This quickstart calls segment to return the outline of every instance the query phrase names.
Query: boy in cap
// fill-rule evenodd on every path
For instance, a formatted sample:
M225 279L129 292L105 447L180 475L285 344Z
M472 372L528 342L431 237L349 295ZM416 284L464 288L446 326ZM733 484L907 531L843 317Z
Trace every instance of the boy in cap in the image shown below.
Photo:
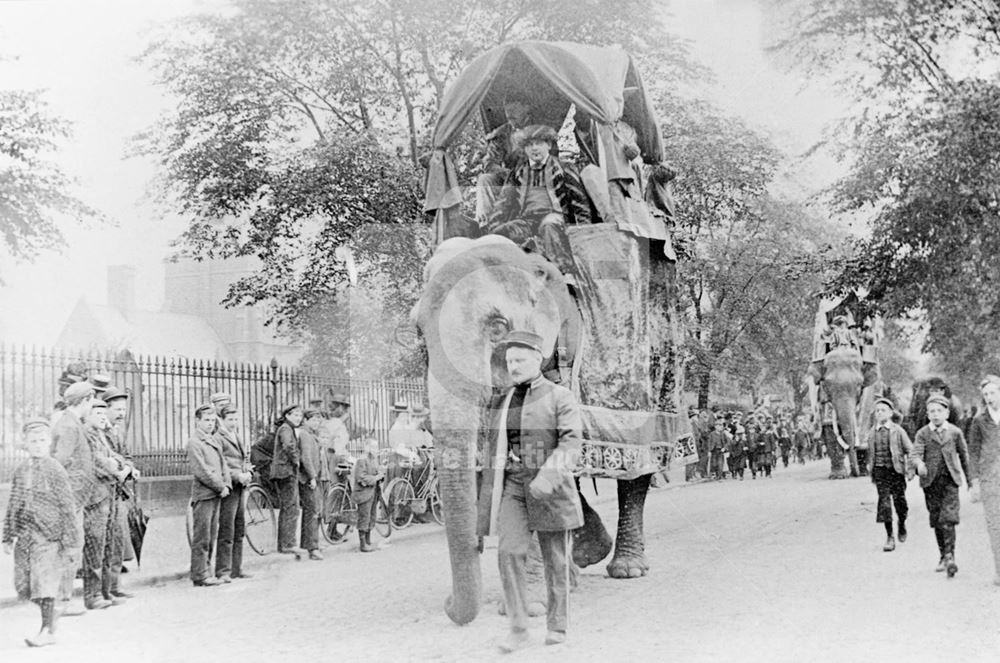
M371 543L370 534L374 517L376 485L385 477L377 463L378 439L370 438L365 441L363 453L353 468L352 477L352 498L357 505L357 525L361 552L375 552L378 548Z
M195 412L195 431L187 446L187 453L193 476L191 495L192 523L190 577L195 587L219 585L221 581L215 578L210 565L211 550L218 534L221 500L228 496L231 491L232 480L219 442L212 433L218 424L214 406L207 404L198 407Z
M317 434L323 417L320 409L310 408L304 411L302 426L298 429L299 439L300 463L298 473L298 485L299 503L301 510L300 547L309 552L309 558L313 560L322 560L323 556L319 549L319 527L317 497L317 487L326 475L321 464L320 451Z
M252 476L249 453L239 433L239 414L235 405L228 403L221 405L215 436L221 448L223 457L231 476L231 492L220 500L219 523L216 545L215 577L224 583L229 583L234 578L244 578L249 576L242 571L243 547L245 532L244 492L251 482Z
M526 156L507 178L495 208L488 220L486 232L505 236L521 246L530 244L535 237L540 243L540 253L561 270L569 285L575 285L575 268L566 229L567 224L587 224L591 222L589 202L577 175L550 152L557 141L556 131L547 125L530 125L519 132L518 137Z
M282 421L275 434L270 471L270 478L274 481L279 499L278 552L292 554L299 558L304 551L297 544L296 528L299 516L298 473L301 460L300 455L299 428L302 424L304 412L301 406L297 404L285 406L282 412Z
M894 405L888 398L878 398L874 405L875 426L866 435L868 450L868 471L877 490L878 500L876 522L884 524L887 538L882 551L892 552L896 545L893 527L893 504L898 520L898 541L904 543L907 537L906 522L908 506L905 494L907 480L913 477L913 471L909 467L908 458L913 450L913 446L905 430L893 421Z
M65 557L78 546L79 531L76 526L76 507L67 472L60 463L48 455L51 439L49 422L43 418L28 419L23 428L23 445L30 457L15 469L4 522L2 540L5 555L14 552L15 586L19 598L34 601L41 610L42 625L38 634L24 639L29 646L42 646L54 644L55 604L66 563Z
M959 522L959 496L958 489L964 473L971 489L968 454L965 438L960 429L947 421L950 409L949 401L941 395L934 395L927 400L927 414L930 422L917 432L910 458L919 476L930 518L930 525L935 531L941 557L936 571L946 571L949 578L954 576L958 569L954 555L956 538L955 527Z
M58 598L62 604L61 613L64 617L83 614L82 606L71 606L74 580L82 558L84 538L84 508L91 503L100 488L94 470L94 459L83 422L90 412L94 391L88 382L81 381L68 385L63 394L63 398L66 408L61 416L52 427L52 441L51 454L67 471L74 498L76 511L76 526L78 530L77 547L64 557L67 562Z

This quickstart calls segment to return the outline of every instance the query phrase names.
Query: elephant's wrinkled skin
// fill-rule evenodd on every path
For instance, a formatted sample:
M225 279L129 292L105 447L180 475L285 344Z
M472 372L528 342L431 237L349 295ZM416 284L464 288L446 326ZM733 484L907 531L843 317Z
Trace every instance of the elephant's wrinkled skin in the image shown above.
M495 346L511 330L530 330L542 336L545 348L552 348L567 317L577 311L558 270L538 256L527 254L507 239L490 236L478 239L454 238L441 243L425 270L425 289L412 314L426 344L428 356L428 396L432 414L441 492L452 571L452 593L446 604L446 614L459 625L475 619L481 602L481 574L475 527L476 511L475 449L494 385L502 386L507 378ZM643 550L642 513L649 476L618 484L620 518L615 556L607 570L614 577L638 577L648 570ZM611 550L611 539L597 515L586 505L584 526L574 532L574 562L584 567L604 559Z

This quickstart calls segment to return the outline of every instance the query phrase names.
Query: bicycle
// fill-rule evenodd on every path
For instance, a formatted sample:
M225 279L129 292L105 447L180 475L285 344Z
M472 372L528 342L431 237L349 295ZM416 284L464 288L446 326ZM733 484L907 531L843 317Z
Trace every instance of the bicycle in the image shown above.
M255 478L246 489L244 498L245 520L245 532L244 536L251 549L257 554L262 556L277 550L277 519L274 505L276 501L266 486ZM188 501L186 511L186 532L189 548L192 542L193 519L192 504Z
M352 528L356 527L358 507L351 497L351 483L350 479L351 465L347 463L337 464L335 472L341 480L337 483L333 484L324 490L323 505L319 515L320 521L320 529L325 540L332 544L343 543ZM384 538L390 538L392 531L392 527L387 505L382 492L381 481L375 485L375 500L374 529Z
M416 511L423 513L426 508L414 510L414 506L418 504L429 506L433 518L440 525L444 526L444 515L438 485L438 477L433 464L433 460L430 450L420 449L421 454L425 459L416 483L421 486L419 493L414 488L412 460L400 462L400 466L406 469L404 474L390 481L386 490L391 525L397 529L404 529L412 523Z

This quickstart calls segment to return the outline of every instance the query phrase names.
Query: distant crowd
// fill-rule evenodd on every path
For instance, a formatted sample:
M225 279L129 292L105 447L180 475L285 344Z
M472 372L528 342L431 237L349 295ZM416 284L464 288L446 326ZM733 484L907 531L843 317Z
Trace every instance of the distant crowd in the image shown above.
M775 415L765 412L740 412L690 408L689 413L693 437L698 455L698 461L687 465L685 479L689 481L701 478L719 480L730 478L743 480L748 469L752 479L771 476L779 460L785 468L791 463L803 464L808 461L823 458L824 450L820 437L814 434L810 423L801 415L793 424L790 414Z

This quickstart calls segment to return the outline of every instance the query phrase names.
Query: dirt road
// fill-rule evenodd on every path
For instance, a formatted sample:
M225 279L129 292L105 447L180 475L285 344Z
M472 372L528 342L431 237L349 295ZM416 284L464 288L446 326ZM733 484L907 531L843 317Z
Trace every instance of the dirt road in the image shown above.
M865 479L828 482L826 464L819 462L776 472L774 478L701 484L652 490L646 508L647 549L653 570L646 578L619 582L605 578L603 567L586 569L571 604L570 642L558 647L543 647L544 619L537 619L536 645L504 660L834 661L996 661L1000 655L1000 587L995 587L980 505L970 504L964 491L957 546L958 576L950 581L934 570L938 555L918 485L909 483L910 539L893 553L882 553L883 529L874 522L874 487ZM219 588L195 588L183 581L145 590L127 605L60 622L58 646L28 652L21 639L37 627L35 607L24 605L0 611L0 661L241 661L406 660L461 661L498 659L494 643L507 627L495 609L499 591L495 550L487 550L482 557L487 604L471 626L455 627L441 611L449 580L443 531L433 525L422 525L428 534L403 540L369 556L355 552L357 542L328 550L326 561L274 564L250 579ZM598 508L607 523L613 523L615 503L604 501ZM612 483L599 484L603 497L614 494Z

